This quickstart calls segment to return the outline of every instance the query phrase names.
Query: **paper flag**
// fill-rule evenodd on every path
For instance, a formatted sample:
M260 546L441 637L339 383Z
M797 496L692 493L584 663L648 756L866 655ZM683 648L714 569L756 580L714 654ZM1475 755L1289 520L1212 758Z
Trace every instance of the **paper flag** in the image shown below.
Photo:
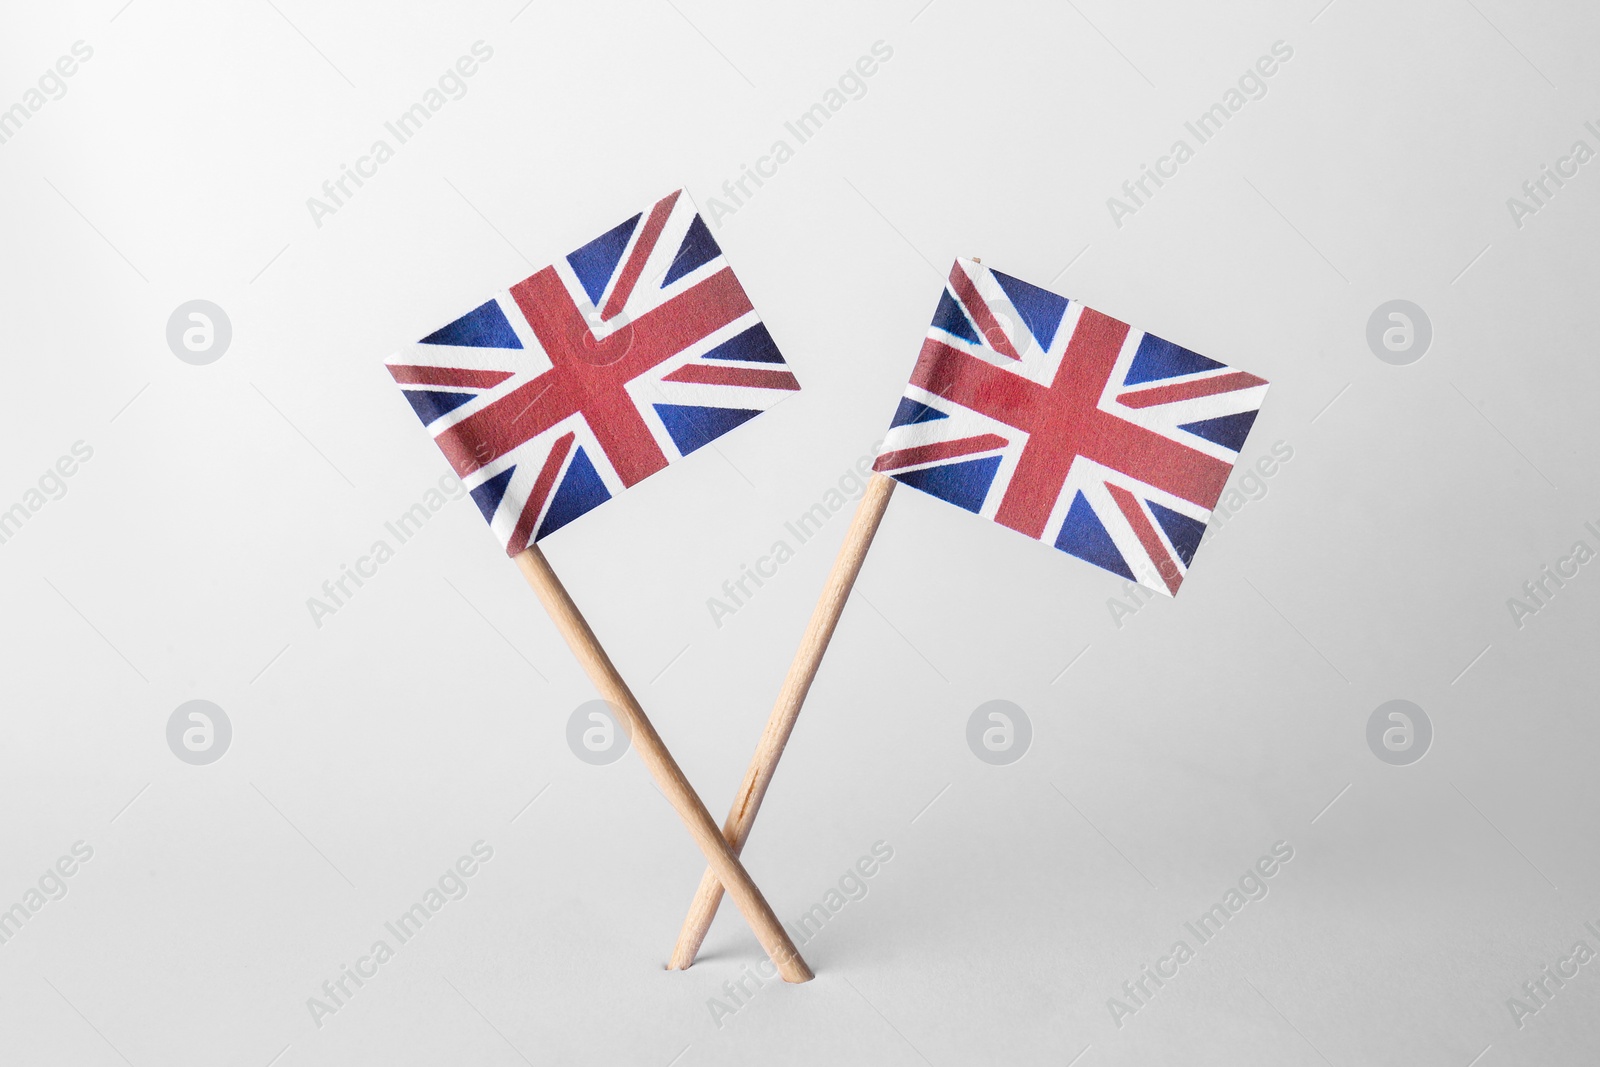
M681 189L560 260L510 287L388 360L389 370L511 556L645 478L745 422L800 388L690 198Z
M954 264L910 380L874 468L900 481L1169 596L1178 590L1266 393L1268 383L1065 298L963 258Z

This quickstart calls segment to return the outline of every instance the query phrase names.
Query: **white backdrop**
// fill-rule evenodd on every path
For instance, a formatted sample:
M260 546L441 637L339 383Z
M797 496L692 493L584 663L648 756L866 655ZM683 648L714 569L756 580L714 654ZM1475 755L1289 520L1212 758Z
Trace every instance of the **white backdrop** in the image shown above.
M0 1062L71 1065L640 1063L1551 1065L1591 1062L1600 972L1574 944L1600 950L1592 669L1600 575L1573 543L1600 550L1592 315L1600 176L1575 141L1600 150L1595 10L1499 0L1170 3L628 3L309 4L301 0L102 0L4 8L0 183L7 207L0 287L10 399L0 470L0 633L5 659L0 782L0 934ZM678 187L727 203L714 232L804 387L796 397L548 539L547 552L716 816L726 809L848 519L843 512L720 626L706 604L825 493L886 427L952 258L970 254L1273 382L1242 459L1293 450L1202 549L1179 598L1129 602L1120 579L907 489L896 495L745 855L787 922L822 904L827 924L803 945L815 983L754 985L755 939L726 907L692 971L662 970L703 862L634 757L593 767L568 751L567 719L595 694L469 502L449 501L330 617L307 607L447 470L381 365L386 355ZM996 767L968 750L968 717L997 698L1023 708L1033 732L1024 758ZM1433 334L1422 359L1397 366L1368 345L1368 317L1395 298L1418 305ZM168 346L168 317L197 298L223 310L232 336L196 366ZM189 700L213 701L232 727L197 767L168 747L168 719ZM1393 766L1368 746L1368 718L1393 699L1413 701L1432 725ZM1204 943L1188 929L1275 847L1292 853ZM404 943L386 929L464 856L474 874ZM383 138L394 151L329 212L307 206ZM722 190L784 139L793 155L737 205ZM893 856L835 912L827 893L874 845ZM403 145L384 128L433 89L441 106ZM1123 192L1182 138L1193 151L1163 185ZM830 99L838 110L803 144L784 125ZM1184 124L1231 100L1239 107L1203 144ZM479 41L490 54L468 79L439 81ZM877 43L889 55L869 79L839 81Z

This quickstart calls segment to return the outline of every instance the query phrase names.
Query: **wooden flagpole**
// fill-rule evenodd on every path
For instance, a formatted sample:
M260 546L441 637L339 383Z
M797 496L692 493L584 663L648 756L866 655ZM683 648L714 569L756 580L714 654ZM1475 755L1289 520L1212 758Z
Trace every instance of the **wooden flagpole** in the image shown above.
M598 691L624 718L632 743L657 783L707 857L720 896L722 885L726 887L785 981L806 982L814 976L769 905L706 809L537 545L532 545L512 557Z
M774 773L891 496L896 481L876 472L868 483L804 635L722 832L733 856L741 853ZM692 965L716 912L727 884L714 864L703 876L668 965L671 969L685 969Z

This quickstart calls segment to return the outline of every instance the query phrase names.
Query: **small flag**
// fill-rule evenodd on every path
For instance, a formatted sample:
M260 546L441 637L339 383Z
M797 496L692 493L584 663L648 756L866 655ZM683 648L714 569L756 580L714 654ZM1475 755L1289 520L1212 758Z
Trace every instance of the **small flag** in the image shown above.
M728 432L800 388L687 193L680 189L557 262L508 288L388 360L388 369L511 556L662 468Z
M881 473L1131 580L1172 596L1184 579L1208 522L1265 396L1268 383L1053 293L964 258L956 261L875 466Z

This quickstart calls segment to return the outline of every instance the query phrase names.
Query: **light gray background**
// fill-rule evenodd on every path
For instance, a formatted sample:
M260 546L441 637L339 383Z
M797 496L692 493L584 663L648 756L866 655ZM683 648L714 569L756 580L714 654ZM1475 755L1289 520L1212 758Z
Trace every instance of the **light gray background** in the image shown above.
M1592 332L1600 163L1592 163L1518 229L1505 202L1600 119L1594 8L1534 0L1023 4L907 3L352 4L110 0L4 8L0 106L10 106L78 39L95 54L0 152L6 223L0 292L8 380L0 507L11 505L78 439L95 455L0 551L5 698L0 728L0 908L81 839L95 855L0 953L0 1063L149 1065L926 1063L1550 1065L1594 1061L1600 963L1591 963L1520 1030L1505 1003L1600 921L1591 677L1600 570L1589 565L1519 630L1506 602L1600 519ZM819 977L804 988L770 983L719 1028L708 1005L759 951L726 907L690 973L661 970L703 864L634 757L590 767L565 747L566 717L594 693L470 503L453 502L319 629L305 604L446 469L380 365L391 351L682 184L705 205L879 39L894 58L716 234L805 388L796 398L549 539L546 550L718 818L731 798L848 518L842 514L720 629L705 603L878 438L907 375L950 259L971 254L1273 381L1244 458L1286 441L1295 455L1201 552L1181 595L1113 623L1119 579L909 490L897 493L758 824L747 860L780 915L793 922L879 839L895 857L804 949ZM1114 227L1104 203L1280 39L1294 59L1135 216ZM479 838L495 858L336 1015L314 1026L306 1003ZM306 202L480 38L494 58L335 215L314 226ZM1106 1004L1280 839L1295 859L1144 1007L1117 1027ZM1432 751L1409 767L1385 765L1365 745L1367 716L1393 698L1414 700L1434 722ZM1033 720L1033 749L1010 767L980 763L964 741L968 715L991 699L1014 700ZM232 749L209 767L181 763L166 746L167 717L189 699L214 700L232 719ZM1394 297L1423 306L1436 336L1420 363L1391 367L1367 350L1367 316ZM227 309L232 347L209 367L181 363L164 341L168 314L192 298Z

